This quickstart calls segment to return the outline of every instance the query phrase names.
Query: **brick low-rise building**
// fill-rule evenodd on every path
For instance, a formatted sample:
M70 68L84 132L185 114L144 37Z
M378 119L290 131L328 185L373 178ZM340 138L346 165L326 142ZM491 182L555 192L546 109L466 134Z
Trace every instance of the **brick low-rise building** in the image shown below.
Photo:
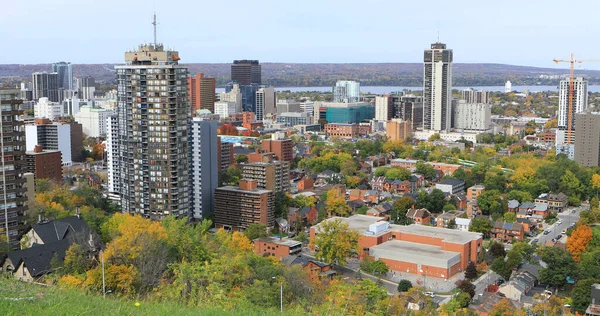
M26 151L26 172L34 173L35 179L48 179L56 182L57 183L62 183L62 171L61 152L57 150L43 150L42 145L36 145L33 151Z
M381 218L363 215L355 215L348 218L334 217L326 220L331 221L338 220L348 224L349 229L357 230L360 234L358 243L359 253L359 258L363 259L367 256L384 261L391 270L400 272L440 278L449 278L465 270L470 261L476 262L482 250L483 235L479 233L458 231L457 230L420 225L410 225L406 226L389 224ZM319 234L319 225L311 227L310 234L311 242Z
M355 124L335 123L325 124L325 132L328 137L352 138L358 137L359 133L359 125Z
M263 256L273 256L279 260L281 260L289 255L293 255L300 254L302 250L302 243L288 238L266 237L256 239L253 241L255 254Z
M516 223L510 223L503 221L499 220L495 222L495 223L491 230L491 237L501 242L510 241L515 238L520 241L524 239L524 228L522 224Z

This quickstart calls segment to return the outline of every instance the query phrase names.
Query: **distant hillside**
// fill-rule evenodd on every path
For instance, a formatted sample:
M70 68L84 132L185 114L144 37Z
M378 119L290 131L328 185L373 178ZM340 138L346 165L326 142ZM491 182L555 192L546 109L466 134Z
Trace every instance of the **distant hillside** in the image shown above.
M332 86L336 80L344 79L359 80L363 86L421 86L423 67L422 63L369 63L347 64L305 64L283 63L262 63L263 83L279 87L308 86ZM453 68L454 75L453 82L455 86L503 85L506 80L511 80L515 85L558 84L558 79L540 79L539 75L560 75L569 73L567 69L542 68L499 64L466 64L456 63ZM32 72L50 70L50 64L24 65L9 64L0 66L0 81L29 79ZM99 82L115 83L114 64L79 64L74 67L74 76L94 76ZM196 64L187 64L191 73L197 73L202 72L217 79L217 85L222 87L228 82L230 75L230 64ZM577 73L586 75L592 83L600 84L600 71L592 71L582 70Z

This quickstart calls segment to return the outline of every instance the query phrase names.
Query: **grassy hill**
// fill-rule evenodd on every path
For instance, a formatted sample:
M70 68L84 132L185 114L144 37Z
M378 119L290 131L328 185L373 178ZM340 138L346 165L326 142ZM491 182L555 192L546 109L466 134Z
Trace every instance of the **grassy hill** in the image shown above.
M52 286L43 286L11 280L0 277L0 314L8 316L15 315L81 315L85 314L92 315L223 315L280 315L279 311L251 310L246 309L230 311L221 310L210 306L187 307L176 304L119 299L109 295L104 300L101 296L87 295L81 291L67 290Z

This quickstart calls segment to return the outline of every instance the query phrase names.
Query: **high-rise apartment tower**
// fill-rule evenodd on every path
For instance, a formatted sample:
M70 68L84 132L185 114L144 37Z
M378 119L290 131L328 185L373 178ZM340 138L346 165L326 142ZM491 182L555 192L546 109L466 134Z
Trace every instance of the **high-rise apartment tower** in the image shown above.
M449 132L451 128L452 106L451 108L452 96L452 68L453 54L452 50L446 48L446 44L438 43L431 44L431 48L424 51L424 64L423 109L423 130L445 131Z
M262 84L261 73L261 66L258 60L235 60L231 66L231 80L238 83L240 85Z

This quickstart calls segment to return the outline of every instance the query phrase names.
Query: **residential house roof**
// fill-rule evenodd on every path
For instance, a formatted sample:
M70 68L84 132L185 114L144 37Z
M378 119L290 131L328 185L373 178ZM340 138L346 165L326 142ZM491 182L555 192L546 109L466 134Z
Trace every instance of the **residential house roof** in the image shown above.
M530 202L523 202L520 206L519 208L522 209L534 209L536 205L534 204L536 203Z
M518 208L520 204L519 205L519 201L515 200L509 200L508 203L508 207L509 209L513 209Z
M461 180L450 178L449 179L445 179L439 182L439 184L443 184L455 186L464 185L465 182Z
M431 214L428 210L423 208L424 209L409 209L406 214L407 217L412 218L425 218L430 216Z
M72 243L71 239L66 238L61 240L52 242L37 246L20 250L9 252L6 256L11 262L15 269L23 262L27 268L32 277L36 277L48 272L52 269L51 261L56 256L59 261L63 263L66 251Z
M548 204L540 203L536 203L535 205L534 212L546 212L548 209Z
M455 219L456 225L465 226L469 226L471 222L471 219L467 218L457 218Z
M502 229L511 231L520 230L523 228L521 224L517 223L511 223L498 220L500 221L496 221L494 225L494 228L500 228Z
M46 244L62 240L77 233L85 233L90 231L88 224L79 216L71 216L65 218L52 220L32 225L31 229L37 234L44 244Z

